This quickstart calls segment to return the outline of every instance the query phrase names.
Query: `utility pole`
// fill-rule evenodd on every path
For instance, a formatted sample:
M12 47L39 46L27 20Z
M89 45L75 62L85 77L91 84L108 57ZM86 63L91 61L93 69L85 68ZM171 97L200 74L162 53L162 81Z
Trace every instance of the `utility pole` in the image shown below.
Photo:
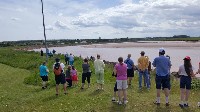
M48 53L47 50L48 52L46 40L46 36L45 29L46 31L45 27L44 18L43 5L43 0L41 0L42 8L43 21L43 25L44 33L45 42L46 54L46 63L48 60Z

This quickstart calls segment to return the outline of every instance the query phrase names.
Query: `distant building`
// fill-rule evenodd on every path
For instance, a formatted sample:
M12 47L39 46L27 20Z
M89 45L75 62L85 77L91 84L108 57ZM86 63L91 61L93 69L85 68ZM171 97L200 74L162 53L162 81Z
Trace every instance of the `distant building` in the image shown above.
M80 43L84 44L88 43L86 41L81 41Z

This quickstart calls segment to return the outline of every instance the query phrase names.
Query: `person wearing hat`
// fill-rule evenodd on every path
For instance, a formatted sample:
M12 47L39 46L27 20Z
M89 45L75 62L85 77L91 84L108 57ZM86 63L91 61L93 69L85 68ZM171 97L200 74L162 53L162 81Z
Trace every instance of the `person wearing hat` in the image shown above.
M166 96L165 100L166 98L166 106L169 106L168 95L169 97L169 85L170 87L169 80L169 70L171 66L171 61L170 63L169 57L168 59L165 55L164 57L165 52L164 48L160 48L159 51L159 57L156 57L153 62L152 64L155 68L156 66L156 79L155 77L157 93L156 102L155 100L154 104L159 105L160 105L160 97L161 85L163 89L164 87L165 98Z
M149 61L147 57L146 59L145 55L144 57L145 53L144 51L141 51L140 55L141 53L141 56L138 60L138 65L139 79L139 89L143 88L142 87L142 76L144 76L145 86L147 86L148 89L150 89L150 87L148 79L148 71Z
M57 66L61 67L61 74L57 75L54 73L55 74L56 88L56 95L58 95L59 85L60 83L63 84L64 94L66 94L66 82L65 78L64 69L65 65L62 63L61 63L59 58L57 58L56 57L55 62L53 66L53 72L55 70L55 66L59 65Z
M195 69L192 66L191 62L191 58L188 56L187 56L182 60L184 60L184 64L179 67L179 69L178 73L180 76L180 87L181 97L180 95L181 101L179 105L181 108L186 107L190 106L188 104L189 95L191 87L191 83L192 79L191 77L193 77L197 74L194 74L193 70Z
M126 81L128 81L128 85L131 85L132 78L134 77L134 63L132 59L130 58L131 56L131 54L128 54L127 59L123 62L127 64L127 76L128 80Z

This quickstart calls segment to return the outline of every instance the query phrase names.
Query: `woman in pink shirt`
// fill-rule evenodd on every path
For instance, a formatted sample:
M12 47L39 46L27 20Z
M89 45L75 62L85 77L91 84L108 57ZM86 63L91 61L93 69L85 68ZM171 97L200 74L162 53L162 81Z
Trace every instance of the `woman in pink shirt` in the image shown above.
M122 102L125 104L127 104L128 100L127 102L127 93L126 89L128 88L127 81L127 66L124 62L123 64L123 58L121 57L119 57L118 60L119 63L116 64L114 68L114 73L117 74L117 78L116 76L117 82L116 80L117 84L118 94L119 100L118 104L120 104L121 106ZM122 99L123 96L123 101Z
M70 72L71 72L72 82L72 86L77 86L78 78L78 76L77 71L74 66L72 66L72 68Z

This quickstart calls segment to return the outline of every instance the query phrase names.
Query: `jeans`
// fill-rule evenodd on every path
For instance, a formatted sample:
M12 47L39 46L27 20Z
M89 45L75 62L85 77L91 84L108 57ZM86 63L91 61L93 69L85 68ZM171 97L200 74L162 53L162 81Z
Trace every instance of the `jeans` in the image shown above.
M147 88L150 88L150 84L148 74L148 70L146 69L143 71L139 70L138 73L139 71L139 88L143 87L142 86L142 77L144 76L146 83L145 81Z

